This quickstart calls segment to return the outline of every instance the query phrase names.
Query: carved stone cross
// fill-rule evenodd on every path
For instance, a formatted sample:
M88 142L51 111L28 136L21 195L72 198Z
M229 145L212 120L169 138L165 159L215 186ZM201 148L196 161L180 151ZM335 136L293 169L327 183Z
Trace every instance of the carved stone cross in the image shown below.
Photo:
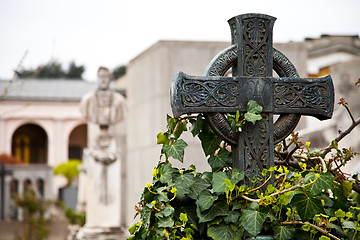
M254 177L262 178L262 169L274 166L273 153L274 144L284 139L293 131L302 115L310 115L322 120L331 118L333 112L334 98L334 92L332 80L330 76L318 78L299 78L297 71L290 61L280 52L272 47L272 29L276 18L261 14L243 14L229 20L232 38L232 45L222 51L211 61L206 70L205 75L199 77L187 75L179 71L173 78L171 88L171 104L174 117L178 117L186 113L203 113L215 133L232 146L233 158L233 166L245 172L245 176L248 183ZM247 103L251 100L256 100L263 108L262 119L254 124L248 124L243 128L242 132L234 133L225 117L224 113L246 112ZM231 67L232 69L232 77L223 77ZM280 114L279 118L273 124L273 114ZM278 74L279 78L272 78L273 70Z
M5 202L5 179L6 175L11 175L14 173L10 170L7 170L5 167L5 165L3 161L0 165L0 190L1 188L0 197L1 198L0 201L1 204L0 209L0 221L4 220Z

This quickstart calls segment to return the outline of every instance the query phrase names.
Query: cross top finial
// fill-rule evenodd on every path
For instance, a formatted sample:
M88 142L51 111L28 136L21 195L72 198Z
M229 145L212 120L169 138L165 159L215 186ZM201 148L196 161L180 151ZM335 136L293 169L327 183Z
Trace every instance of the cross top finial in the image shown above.
M245 14L236 16L228 20L231 31L231 40L233 44L238 46L238 56L237 67L233 70L233 74L240 76L261 76L265 77L272 76L272 67L273 69L272 60L273 53L272 40L272 32L274 23L277 18L267 15L250 13L252 14Z

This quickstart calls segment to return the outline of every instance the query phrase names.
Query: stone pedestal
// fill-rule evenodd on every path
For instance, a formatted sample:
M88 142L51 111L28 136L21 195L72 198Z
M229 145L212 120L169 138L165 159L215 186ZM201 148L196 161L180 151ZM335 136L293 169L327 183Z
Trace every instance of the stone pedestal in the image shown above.
M86 224L78 232L75 239L84 240L92 239L101 240L115 240L126 239L125 235L127 231L124 231L121 226L121 165L120 152L116 151L115 147L110 147L106 149L87 149L84 151L82 171L80 182L79 201L83 207L85 204L86 218Z
M98 227L87 227L85 226L79 230L76 236L76 240L124 240L128 238L127 234L124 233L128 232L126 230L119 227L110 228Z

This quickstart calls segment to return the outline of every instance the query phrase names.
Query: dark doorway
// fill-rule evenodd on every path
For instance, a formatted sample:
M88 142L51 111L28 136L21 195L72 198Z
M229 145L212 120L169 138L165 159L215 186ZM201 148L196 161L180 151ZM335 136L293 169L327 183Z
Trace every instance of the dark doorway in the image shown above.
M26 124L19 127L14 133L12 139L12 155L22 160L26 164L36 164L40 163L43 164L47 163L47 150L48 140L46 132L40 126L33 124Z
M82 160L83 149L87 147L87 126L86 124L82 124L74 128L69 137L69 141L68 158L71 159L77 159Z

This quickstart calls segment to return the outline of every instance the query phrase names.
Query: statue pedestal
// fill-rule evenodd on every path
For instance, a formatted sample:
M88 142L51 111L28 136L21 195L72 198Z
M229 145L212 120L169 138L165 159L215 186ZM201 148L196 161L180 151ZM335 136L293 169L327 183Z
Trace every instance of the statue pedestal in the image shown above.
M98 240L115 240L126 239L126 231L122 230L121 215L121 166L120 151L111 151L115 148L101 149L95 149L89 148L84 151L83 160L83 167L84 171L80 177L79 196L79 201L85 203L86 219L86 223L79 231L76 236L76 239L81 240L95 239Z
M79 230L76 236L76 240L124 240L128 238L128 234L124 234L128 231L119 227L110 228L100 227L86 227L86 224L84 227Z

